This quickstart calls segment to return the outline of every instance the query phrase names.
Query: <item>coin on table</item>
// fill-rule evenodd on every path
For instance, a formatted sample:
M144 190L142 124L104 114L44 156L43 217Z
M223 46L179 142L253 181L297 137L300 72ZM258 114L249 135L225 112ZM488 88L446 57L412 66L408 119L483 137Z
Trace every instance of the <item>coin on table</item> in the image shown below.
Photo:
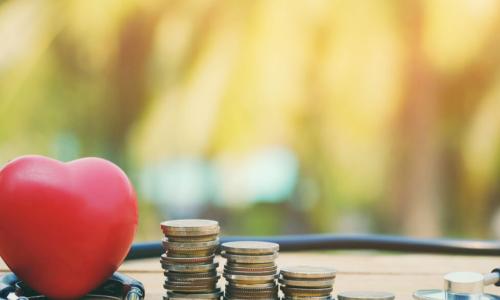
M286 286L295 287L315 288L318 287L329 287L333 286L334 282L334 279L320 279L310 280L312 279L306 280L291 279L280 278L279 283Z
M252 297L256 298L265 297L271 297L277 294L278 292L278 288L273 288L263 289L257 290L259 289L245 289L233 288L229 286L226 286L226 288L225 292L226 296L245 297Z
M228 267L235 268L241 268L248 269L246 268L255 269L259 269L266 268L277 267L277 266L274 261L273 262L263 263L244 263L228 262L227 265Z
M192 242L173 242L169 240L171 239L165 238L162 241L166 249L171 250L169 249L190 250L198 250L211 249L219 246L219 239L217 238L213 240L208 241Z
M202 299L209 300L218 300L220 299L220 295L219 297L209 298L205 298L189 297L192 295L197 295L200 293L186 293L182 295L184 296L178 297L180 296L163 296L163 300L198 300Z
M166 255L168 254L163 254L162 253L160 262L163 263L174 263L178 264L203 263L212 263L215 257L213 254L208 256L192 257L171 257Z
M182 278L180 277L167 277L166 281L173 282L178 282L191 283L195 285L200 285L213 283L217 283L220 278L220 274L216 276L212 277L196 277L192 278L186 277Z
M272 254L279 251L279 246L277 243L257 241L236 241L232 242L226 242L221 245L221 249L227 253L234 254L253 255Z
M282 290L285 295L290 296L299 296L303 297L314 296L326 296L330 295L333 290L333 288L313 288L315 289L308 288L304 288L290 287L284 286L286 287L281 287Z
M259 263L273 263L278 257L278 253L269 254L261 255L245 255L231 254L224 252L223 251L222 256L222 257L226 258L228 262L243 263L250 263L254 264Z
M215 287L215 286L200 285L196 285L188 284L190 285L179 284L175 284L166 282L163 286L165 289L174 291L179 292L208 292L212 291Z
M343 292L338 294L338 300L391 300L395 299L395 295L391 293L386 292L372 291L351 291L347 292Z
M219 300L220 298L220 296L211 298L206 298L196 297L196 296L202 294L200 293L185 293L181 295L183 296L163 296L163 300L198 300L202 299L207 300Z
M273 275L277 274L276 270L266 271L258 271L260 270L254 271L256 270L246 271L232 270L225 267L224 268L224 273L228 274L237 275L243 275L262 276Z
M175 257L180 258L185 257L183 258L189 257L193 257L210 256L214 254L216 250L216 247L208 249L197 249L193 250L189 249L182 249L184 250L178 249L171 249L166 252L167 256L170 257Z
M215 234L198 236L168 236L168 240L172 242L199 242L210 241L214 240L218 238L219 234Z
M231 281L242 283L262 283L273 282L278 276L277 274L275 275L255 276L249 275L239 275L227 274L223 274L223 276L226 280Z
M202 236L218 234L220 232L220 228L218 222L213 220L193 219L185 219L181 220L174 220L166 221L161 223L161 227L163 231L166 236Z
M218 276L218 275L215 269L208 272L193 273L191 272L178 272L170 271L164 272L164 274L168 279L172 278L180 280L184 278L209 278L213 277Z
M289 278L304 279L314 279L335 278L336 274L336 270L329 268L325 267L305 266L289 266L281 268L280 272L284 278L291 279Z
M234 266L234 264L229 263L224 266L228 270L242 272L275 272L277 271L277 267L276 265L268 266L255 266L255 264L247 264L246 266L242 267L238 266Z
M275 293L250 293L246 294L242 293L236 293L226 292L224 297L231 299L259 299L273 298L277 298L277 292Z
M185 293L167 292L167 296L171 298L172 299L181 299L185 300L186 298L193 299L219 299L220 296L222 296L223 292L218 288L213 291L208 293L193 293L187 294Z
M207 264L168 264L167 263L166 268L168 271L185 273L198 273L212 271L216 269L219 265L219 264L220 263L216 262L215 263Z
M248 300L248 299L232 297L230 298L228 298L225 296L224 295L223 300ZM277 297L263 298L259 298L255 300L278 300L280 299L276 296ZM255 299L254 297L253 299ZM305 300L307 300L306 298Z
M286 296L286 294L283 298L283 300L331 300L333 299L331 295L327 296L318 296L317 297L311 296L305 297L297 296L299 297L290 296Z
M262 290L273 289L277 288L277 285L274 283L259 283L255 284L255 283L250 284L240 283L230 283L229 287L234 288L241 289L246 290L244 289L253 290Z

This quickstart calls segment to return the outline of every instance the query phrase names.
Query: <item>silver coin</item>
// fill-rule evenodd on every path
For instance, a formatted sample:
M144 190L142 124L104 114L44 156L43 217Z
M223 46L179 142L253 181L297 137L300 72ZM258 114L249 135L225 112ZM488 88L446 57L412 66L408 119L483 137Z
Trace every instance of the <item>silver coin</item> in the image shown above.
M279 244L269 242L253 241L236 241L234 242L228 242L221 245L221 249L227 253L235 254L252 255L272 254L279 251Z
M215 257L215 255L204 256L196 257L171 257L166 254L162 254L160 262L165 263L176 263L180 264L201 263L212 263Z
M243 297L264 297L271 297L278 294L278 288L268 289L260 289L262 290L255 289L249 290L251 289L244 289L234 288L226 286L225 295L229 295Z
M247 289L252 291L255 290L265 290L274 289L278 286L274 283L259 283L257 284L253 283L251 284L239 283L232 282L225 286L232 288L235 288L244 290Z
M278 270L277 266L263 267L255 267L251 266L247 267L236 267L231 264L226 264L225 267L228 270L243 272L245 271L250 272L275 272Z
M276 292L268 293L253 293L255 292L249 293L235 293L226 291L225 296L225 297L230 298L252 299L272 298L277 297L278 295L277 290Z
M295 287L315 288L318 287L332 287L334 283L334 279L327 279L303 280L291 279L279 278L279 283L286 286Z
M202 299L215 300L219 300L221 296L210 298L199 298L195 296L201 294L199 293L186 293L185 295L181 296L163 296L163 300L198 300Z
M172 277L168 278L168 276L165 280L165 282L180 283L191 284L196 285L200 285L216 283L219 281L220 276L215 276L213 277L206 277L190 278Z
M281 289L286 296L329 296L333 290L333 288L302 288L282 286Z
M223 300L248 300L248 299L232 297L229 298L225 296L224 295ZM259 300L278 300L280 299L276 296L277 297L267 298L254 298L252 299Z
M274 262L262 263L239 263L228 261L227 262L226 266L233 268L250 268L255 269L266 268L277 267L276 263L273 261Z
M212 292L208 293L191 293L187 294L183 293L178 293L167 291L167 296L171 298L176 298L185 300L186 298L201 299L216 299L220 298L223 294L223 292L219 289L221 288L218 288Z
M215 240L217 237L218 239L218 234L212 234L212 235L192 236L166 236L170 242L199 242Z
M294 296L287 296L283 297L283 300L331 300L333 299L331 295L329 296L320 296L316 297L312 296L307 297L301 296L296 297Z
M210 292L214 290L216 286L196 285L181 285L168 283L164 283L163 288L169 290L179 292Z
M169 238L165 238L161 241L163 242L166 249L179 249L181 250L186 249L194 250L205 249L209 249L213 248L218 247L219 243L219 239L217 238L213 240L208 241L192 242L173 242L168 239Z
M206 272L214 270L219 266L219 262L214 262L216 263L206 264L166 264L166 268L168 271L186 273L195 273Z
M181 297L175 296L163 296L163 300L195 300L204 299L215 300L219 300L220 298L220 296L213 298L205 298L187 297L190 296L199 294L197 293L187 293L186 295Z
M270 275L260 276L254 275L256 276L250 275L239 275L227 274L223 274L223 276L226 280L231 281L243 283L264 283L271 282L278 278L278 275Z
M225 274L238 275L245 275L260 276L275 275L277 274L276 270L274 271L263 271L265 272L259 271L240 271L230 270L226 268L224 268L224 272Z
M278 257L278 253L275 253L267 255L243 255L231 254L224 252L221 253L222 257L226 258L228 262L243 263L249 263L253 264L262 263L273 263Z
M184 278L209 278L213 277L218 276L216 270L212 270L208 272L201 272L197 273L189 272L180 272L168 271L164 272L164 275L170 279L171 278L177 278L180 280Z
M292 278L299 279L309 279L330 278L334 278L336 275L336 270L329 268L324 267L306 266L289 266L287 267L282 267L280 272L284 278L288 279Z
M181 258L196 257L209 256L214 255L215 251L216 251L216 247L213 247L215 248L199 250L201 249L192 250L186 249L182 250L176 249L171 249L166 252L167 256L170 257Z
M166 221L161 223L161 227L163 231L166 236L199 236L219 234L220 228L217 221L210 220L196 219L184 219L182 220L174 220Z
M395 295L391 293L386 292L372 291L350 291L346 292L343 292L338 294L338 296L337 296L339 300L391 300L395 299Z

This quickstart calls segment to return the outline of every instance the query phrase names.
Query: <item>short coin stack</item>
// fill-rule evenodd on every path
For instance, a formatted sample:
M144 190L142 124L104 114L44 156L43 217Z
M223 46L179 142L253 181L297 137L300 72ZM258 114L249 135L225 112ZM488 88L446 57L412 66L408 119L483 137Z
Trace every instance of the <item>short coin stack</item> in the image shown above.
M239 242L230 242L222 244L222 256L227 259L223 275L227 282L225 289L225 300L244 300L248 299L257 300L273 300L278 298L278 287L276 281L278 276L275 261L278 256L279 245L275 243L246 241Z
M291 267L286 267L281 269L279 281L284 296L283 300L331 300L332 298L331 294L333 289L334 280L336 275L336 271L332 269L320 267L300 266L295 266Z
M161 227L165 237L162 242L166 253L162 254L160 261L166 278L164 285L167 292L163 299L166 300L189 300L193 299L214 300L219 300L222 294L221 290L217 287L217 283L220 276L217 272L218 263L214 262L215 253L218 247L219 241L218 237L220 230L218 222L209 220L187 219L189 220L175 220L162 222Z

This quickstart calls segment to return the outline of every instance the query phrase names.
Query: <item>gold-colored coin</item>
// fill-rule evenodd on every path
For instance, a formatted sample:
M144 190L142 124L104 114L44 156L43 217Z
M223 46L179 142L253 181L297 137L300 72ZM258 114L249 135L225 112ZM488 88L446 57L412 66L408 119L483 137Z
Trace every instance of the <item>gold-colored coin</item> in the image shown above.
M328 287L332 287L334 283L334 279L324 279L304 280L288 279L280 278L279 281L280 284L291 287L300 287L309 288Z
M163 231L166 236L201 236L214 235L220 233L220 228L217 221L210 220L196 219L185 219L181 220L174 220L166 221L161 223L161 227Z
M223 292L218 288L213 291L208 293L193 293L187 294L185 293L167 292L167 296L171 298L172 299L180 299L184 300L189 299L210 299L210 300L214 299L218 299L222 296Z
M231 281L242 283L265 283L272 282L279 277L277 276L279 275L267 275L263 276L243 275L223 274L224 278L226 278L226 280Z
M289 266L285 267L282 267L280 271L281 275L286 279L330 279L335 278L336 274L336 270L331 268L324 267L306 266Z
M166 264L166 270L174 272L187 273L196 273L207 272L215 270L219 265L219 264L220 263L216 262L215 263L207 264Z
M224 252L221 253L222 257L226 258L228 262L243 263L249 263L253 264L262 263L273 263L278 257L278 253L269 254L263 255L244 255L232 254Z
M302 288L282 286L281 289L286 296L299 296L303 297L318 296L329 296L333 290L333 288Z
M279 245L275 243L268 242L254 241L237 241L233 242L228 242L221 245L221 249L227 253L233 254L252 255L256 255L273 254L279 250Z

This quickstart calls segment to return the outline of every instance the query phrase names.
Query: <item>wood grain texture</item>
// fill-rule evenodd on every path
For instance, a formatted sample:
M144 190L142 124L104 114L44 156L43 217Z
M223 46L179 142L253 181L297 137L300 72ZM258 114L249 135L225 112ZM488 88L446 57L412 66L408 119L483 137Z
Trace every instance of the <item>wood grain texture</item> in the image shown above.
M346 252L333 254L319 253L293 253L281 254L278 260L279 266L292 265L313 265L334 267L338 272L334 288L334 294L341 291L356 290L375 290L388 291L396 294L396 299L412 299L413 290L427 288L442 288L442 277L445 273L455 271L472 271L485 273L500 265L500 259L493 257L478 257L439 255L385 254L366 252ZM150 259L126 262L119 270L143 282L147 293L146 299L160 299L164 293L162 285L164 280L162 270L158 259ZM487 292L499 294L500 288L488 287ZM0 261L0 273L9 271L4 263ZM219 258L222 268L224 259Z

